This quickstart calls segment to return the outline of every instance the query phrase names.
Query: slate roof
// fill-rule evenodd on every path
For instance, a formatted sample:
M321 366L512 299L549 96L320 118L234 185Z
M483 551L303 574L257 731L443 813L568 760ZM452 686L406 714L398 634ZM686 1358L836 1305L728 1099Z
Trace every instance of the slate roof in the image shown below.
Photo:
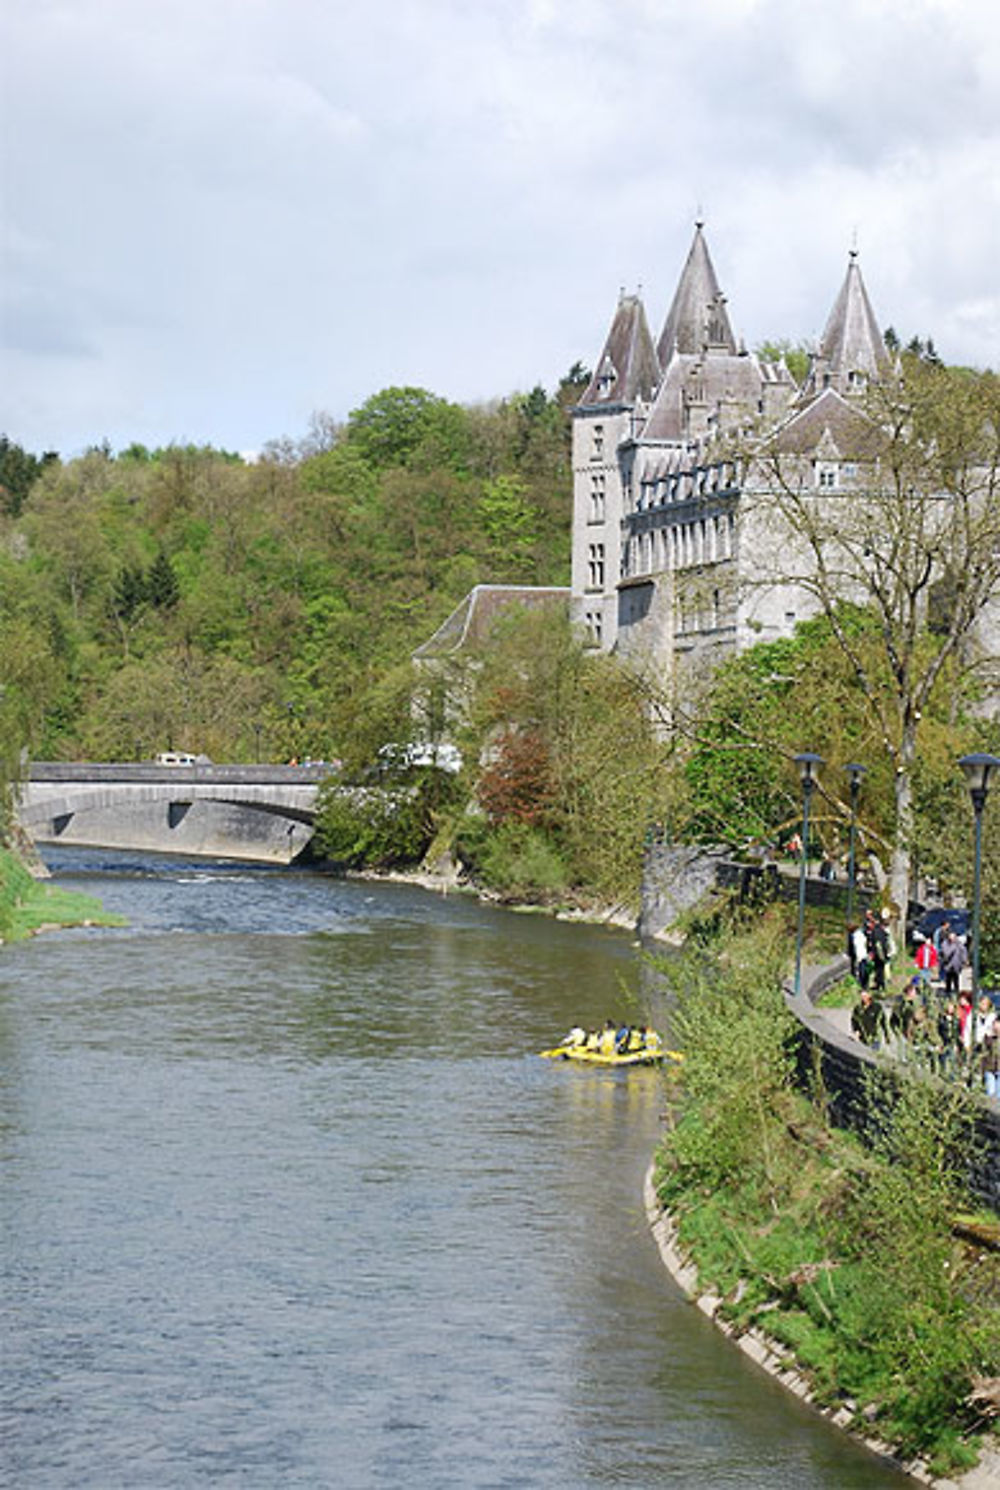
M646 401L652 398L660 377L660 369L641 298L622 293L610 330L590 383L579 401L577 408L619 404L632 404L640 398Z
M758 412L763 376L757 357L747 354L688 354L676 352L667 368L652 410L643 428L642 439L684 439L690 437L684 409L691 403L705 404L712 415L722 405L734 405L745 411L750 418Z
M720 287L704 236L702 223L697 221L693 242L656 348L660 366L666 368L675 353L698 354L707 345L720 348L734 355L738 350Z
M477 585L466 596L432 636L412 652L413 659L431 658L452 654L466 647L485 641L500 615L516 604L530 609L557 604L568 604L570 593L569 587L544 587L505 585Z
M829 386L847 394L856 386L859 392L866 381L889 377L892 366L863 281L856 250L852 250L844 280L827 322L818 350L814 357L803 388L804 398L814 397Z
M810 402L793 414L778 431L771 445L775 452L781 454L811 454L821 449L830 458L867 460L874 457L881 442L880 434L871 420L834 388L828 387Z

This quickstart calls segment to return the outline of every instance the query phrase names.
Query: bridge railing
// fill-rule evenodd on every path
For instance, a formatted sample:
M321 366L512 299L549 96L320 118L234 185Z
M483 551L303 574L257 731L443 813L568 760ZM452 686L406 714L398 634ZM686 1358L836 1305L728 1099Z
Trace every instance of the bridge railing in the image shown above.
M277 765L273 764L164 766L156 763L60 762L32 762L27 780L38 783L79 782L131 783L246 784L315 785L337 772L336 768L326 765Z

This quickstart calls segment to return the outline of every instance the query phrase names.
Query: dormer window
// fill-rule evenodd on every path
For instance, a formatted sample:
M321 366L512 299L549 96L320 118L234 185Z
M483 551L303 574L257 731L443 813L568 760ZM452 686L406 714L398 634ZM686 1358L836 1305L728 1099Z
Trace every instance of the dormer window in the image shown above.
M617 380L617 372L611 360L606 358L599 372L597 382L598 398L605 399L610 398Z

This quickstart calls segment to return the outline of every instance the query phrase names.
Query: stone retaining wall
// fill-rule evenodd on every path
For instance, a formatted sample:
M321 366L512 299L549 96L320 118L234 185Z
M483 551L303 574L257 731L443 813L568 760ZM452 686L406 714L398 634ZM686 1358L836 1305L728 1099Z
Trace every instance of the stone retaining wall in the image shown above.
M804 970L802 995L797 999L786 989L787 1004L804 1030L800 1051L800 1073L804 1082L814 1081L817 1068L826 1089L832 1121L865 1137L876 1131L882 1118L872 1107L864 1073L873 1067L899 1073L899 1067L889 1058L875 1053L841 1032L815 1005L823 991L847 972L846 958L838 958L828 967ZM683 911L690 909L714 886L737 890L744 899L797 898L799 880L793 875L781 874L775 865L747 865L734 862L723 851L652 842L646 848L638 935L645 940L661 935ZM976 1119L969 1187L979 1202L1000 1213L1000 1105L982 1097ZM846 886L807 876L805 893L810 904L837 904L846 901ZM868 897L860 891L856 902L861 909Z
M827 987L847 973L847 958L840 958L824 969L805 970L802 993L797 999L789 988L785 990L786 1003L804 1030L799 1053L800 1074L803 1082L814 1081L817 1071L825 1088L833 1122L856 1132L863 1138L878 1130L882 1115L872 1107L866 1073L877 1068L901 1079L899 1066L892 1058L870 1050L834 1027L815 1003ZM971 1191L979 1202L1000 1214L1000 1105L983 1096L978 1103L969 1178Z

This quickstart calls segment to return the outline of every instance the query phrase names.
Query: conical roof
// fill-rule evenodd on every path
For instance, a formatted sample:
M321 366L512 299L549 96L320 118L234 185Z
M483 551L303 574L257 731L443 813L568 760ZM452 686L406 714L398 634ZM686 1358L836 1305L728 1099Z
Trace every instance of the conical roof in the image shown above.
M647 401L652 398L660 378L660 369L642 302L639 296L622 294L602 353L590 382L577 407L610 404L632 404L639 398Z
M726 308L726 303L716 276L703 231L703 225L699 220L695 227L695 235L656 349L661 367L666 368L675 353L700 354L707 346L716 347L733 355L737 355L738 349Z
M803 391L805 397L812 397L831 386L843 394L861 391L868 381L887 377L891 371L891 363L864 284L856 250L851 250L846 275L829 317L817 352L813 358Z

